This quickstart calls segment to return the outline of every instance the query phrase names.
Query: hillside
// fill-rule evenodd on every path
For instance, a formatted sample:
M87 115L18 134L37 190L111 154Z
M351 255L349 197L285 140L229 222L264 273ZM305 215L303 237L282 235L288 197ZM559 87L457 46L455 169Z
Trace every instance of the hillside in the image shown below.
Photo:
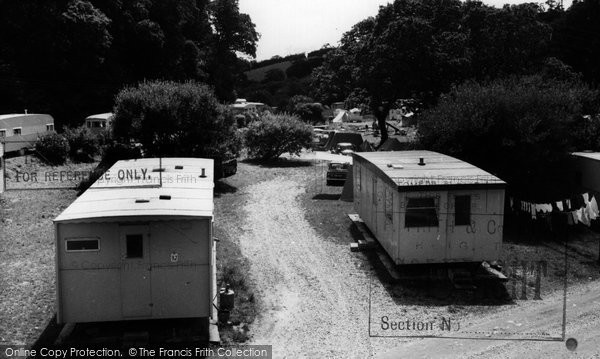
M285 61L273 64L262 67L250 70L245 72L246 75L249 81L262 82L265 78L266 73L270 70L275 69L279 69L284 72L292 65L292 61Z

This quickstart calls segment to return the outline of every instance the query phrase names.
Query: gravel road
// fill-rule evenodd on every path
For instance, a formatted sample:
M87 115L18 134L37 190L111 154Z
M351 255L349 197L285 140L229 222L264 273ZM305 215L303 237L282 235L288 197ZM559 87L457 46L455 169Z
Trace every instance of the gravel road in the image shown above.
M368 311L368 277L361 268L364 264L351 253L347 245L336 244L319 237L304 217L303 210L297 200L297 196L304 192L304 188L293 181L273 180L254 184L246 190L252 195L246 207L247 221L243 228L244 235L240 240L242 251L251 261L251 274L259 291L261 313L250 329L253 334L251 344L272 344L275 358L319 357L362 358L372 356L372 347L367 333Z

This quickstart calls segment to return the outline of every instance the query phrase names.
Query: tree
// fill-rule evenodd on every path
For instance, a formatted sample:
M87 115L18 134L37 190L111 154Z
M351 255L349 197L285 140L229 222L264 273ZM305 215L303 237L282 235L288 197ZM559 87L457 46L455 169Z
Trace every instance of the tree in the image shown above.
M239 65L236 52L253 57L256 55L256 44L259 38L259 34L255 31L255 26L248 15L239 12L238 0L213 0L209 6L211 23L215 30L213 45L213 57L211 61L211 83L214 84L217 97L222 100L232 100L235 98L234 91L235 77L236 69Z
M583 73L583 79L594 86L600 85L600 69L597 64L600 63L600 3L595 0L582 0L573 2L570 8L566 11L559 9L550 8L550 22L554 30L552 40L553 55L558 58L578 72Z
M312 127L302 121L297 116L286 114L275 115L269 114L264 114L259 121L252 122L245 134L245 143L248 149L250 157L263 161L275 159L285 153L289 153L293 155L299 155L303 148L309 148L312 142Z
M538 19L540 8L532 4L509 6L499 9L474 1L396 0L392 3L381 7L375 18L368 18L358 23L341 38L339 47L326 55L324 63L313 72L313 94L316 99L326 103L347 99L355 88L364 89L368 93L371 110L375 113L384 105L394 103L397 99L416 97L430 104L435 102L440 93L447 92L453 85L472 78L483 80L511 74L526 74L536 70L541 64L547 54L551 30L549 26ZM379 119L383 139L386 137L383 110Z
M133 140L140 143L146 156L182 156L205 157L221 160L236 157L239 153L241 143L237 133L235 118L227 108L219 103L211 89L207 85L191 82L179 83L171 82L156 81L143 83L135 87L127 87L117 95L115 103L114 135L122 144Z
M566 159L570 151L582 149L576 134L584 130L585 123L581 121L582 116L599 111L598 93L579 82L562 81L537 75L496 80L488 83L469 82L459 86L441 97L437 105L419 115L419 140L422 147L452 155L469 162L499 176L511 185L512 190L528 197L551 193L565 183L557 179L561 162Z
M221 101L234 98L233 85L239 80L245 63L237 55L254 56L258 35L248 15L239 12L237 0L196 1L160 0L104 1L98 0L48 0L41 2L33 0L2 0L0 6L0 93L3 99L0 103L0 112L21 112L25 108L32 112L52 114L59 129L66 125L77 126L88 114L108 111L113 103L114 97L123 86L154 79L180 81L191 80L208 83L215 87Z
M314 103L300 103L295 105L294 110L294 114L298 115L302 120L310 124L315 124L323 122L323 114L324 108L322 104L312 102Z

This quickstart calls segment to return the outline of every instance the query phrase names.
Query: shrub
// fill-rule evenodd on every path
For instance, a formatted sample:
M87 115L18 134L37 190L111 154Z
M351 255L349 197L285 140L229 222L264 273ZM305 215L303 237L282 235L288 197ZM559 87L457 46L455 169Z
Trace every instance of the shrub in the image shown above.
M35 149L38 157L47 164L54 165L60 165L65 163L68 157L69 151L70 150L68 141L63 135L56 133L51 133L43 136L38 139L35 145Z
M68 142L70 147L69 156L74 162L94 162L95 156L99 154L100 144L98 136L90 131L86 126L81 126L76 128L64 128L64 135Z
M213 92L208 86L193 82L179 83L173 82L155 81L142 83L135 87L124 88L116 97L114 124L114 138L121 143L137 142L141 144L144 156L163 156L206 157L216 159L238 157L242 141L236 133L236 121L232 113L224 106L219 104Z
M598 93L578 82L561 81L535 76L496 80L487 84L467 83L459 86L446 95L442 96L437 105L421 114L419 118L419 134L421 145L427 149L440 151L460 158L500 176L518 191L532 196L548 194L558 190L566 181L560 179L562 162L568 160L568 154L584 144L577 141L577 136L585 122L581 121L582 115L598 113Z
M275 115L269 114L265 114L261 119L250 124L245 134L245 140L248 151L250 157L264 161L276 158L285 153L289 153L293 155L299 155L302 149L310 147L312 140L312 127L302 121L297 116L286 114Z

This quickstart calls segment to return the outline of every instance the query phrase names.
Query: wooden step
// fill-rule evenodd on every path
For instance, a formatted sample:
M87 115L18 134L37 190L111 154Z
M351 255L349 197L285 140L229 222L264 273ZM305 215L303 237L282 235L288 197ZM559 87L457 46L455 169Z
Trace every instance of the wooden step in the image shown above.
M360 249L371 249L377 247L377 241L358 214L348 214L348 216L352 221L355 225L361 234L363 238L362 243L361 240L358 241Z

